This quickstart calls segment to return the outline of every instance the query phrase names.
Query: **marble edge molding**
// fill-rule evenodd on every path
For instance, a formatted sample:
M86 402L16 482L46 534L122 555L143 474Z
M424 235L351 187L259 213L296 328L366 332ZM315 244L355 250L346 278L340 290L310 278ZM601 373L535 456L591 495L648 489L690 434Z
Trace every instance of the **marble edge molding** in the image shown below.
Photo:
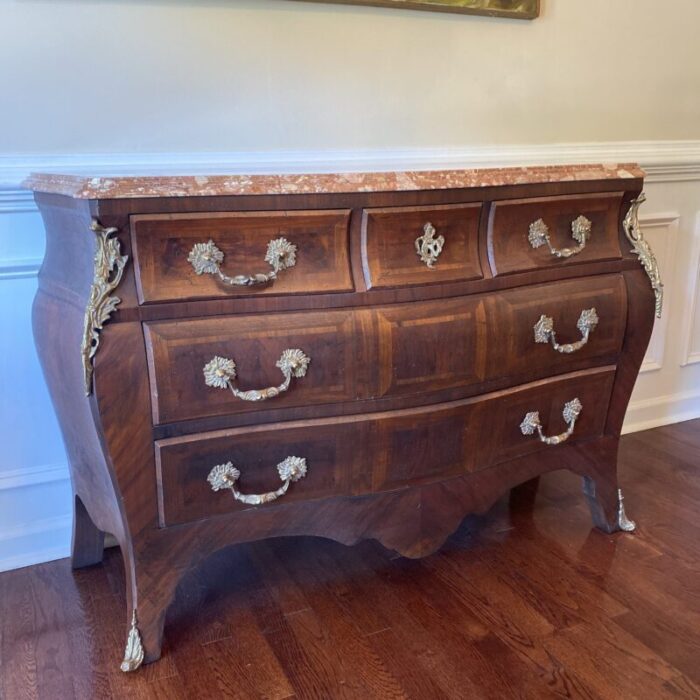
M79 199L105 199L245 195L281 195L331 193L380 192L484 187L555 182L643 178L645 174L639 165L632 163L617 164L591 164L445 170L339 173L329 174L153 176L90 177L55 173L32 173L22 184L23 188L39 192L64 195Z

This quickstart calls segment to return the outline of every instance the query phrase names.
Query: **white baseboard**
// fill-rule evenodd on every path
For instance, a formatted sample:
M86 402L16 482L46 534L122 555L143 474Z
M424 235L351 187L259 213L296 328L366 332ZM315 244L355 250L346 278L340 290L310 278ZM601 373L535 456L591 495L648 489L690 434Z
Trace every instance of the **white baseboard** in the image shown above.
M661 396L645 400L634 401L630 403L624 423L622 433L624 434L636 432L674 423L700 418L700 392L684 392L673 395Z
M70 545L72 526L72 513L16 526L0 532L0 572L14 569L63 558L70 555Z
M27 553L20 554L15 556L3 557L0 553L0 572L9 571L66 558L70 556L70 546L60 546L55 548L35 549L29 549ZM43 543L39 542L36 544L40 547Z
M56 484L60 482L69 482L69 473L67 463L59 463L0 472L0 493L12 490L17 492L11 496L13 503L17 503L17 517L13 526L0 528L0 572L40 563L69 556L72 525L72 512L27 522L21 516L23 503L29 503L36 498L34 489L48 484ZM72 506L69 498L65 503L61 497L61 503L56 505L59 512ZM70 495L70 488L67 484L64 490Z

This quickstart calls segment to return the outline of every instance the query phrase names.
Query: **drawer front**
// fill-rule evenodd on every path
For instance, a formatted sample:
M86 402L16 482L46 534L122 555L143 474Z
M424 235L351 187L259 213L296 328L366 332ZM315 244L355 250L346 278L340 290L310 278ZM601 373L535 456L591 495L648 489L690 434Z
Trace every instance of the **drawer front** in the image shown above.
M376 209L367 209L363 214L362 237L362 252L364 272L368 289L378 289L443 282L479 279L483 276L478 254L478 231L482 205L476 204Z
M622 275L610 275L563 281L491 294L361 309L208 318L199 320L145 323L155 424L220 415L246 413L262 410L425 395L435 392L450 392L443 400L616 361L622 345L626 318L626 294ZM254 395L233 396L230 387L240 392L279 387L286 379L278 364L286 350L298 350L310 359L303 376L291 376L287 387L263 400ZM217 356L235 362L235 375L220 387L208 385L203 369ZM535 330L543 315L550 319L552 332L538 343ZM581 329L581 315L594 310L597 320L586 335ZM216 371L229 372L225 365L210 365Z
M348 252L348 231L350 211L327 211L257 212L158 215L133 216L131 220L132 238L136 254L137 284L141 303L237 296L353 291ZM274 279L269 279L275 264L275 249L268 255L269 243L283 239L295 248L293 266L284 267L290 261L289 248L277 248L284 251L283 262ZM237 279L235 285L221 278L252 277L261 276L253 280Z
M615 274L582 279L569 280L477 296L376 308L378 336L376 343L378 376L375 396L416 395L433 391L456 389L484 384L488 387L513 385L594 365L614 363L621 350L625 332L627 311L625 282L621 275ZM535 328L543 315L551 319L552 330L546 342L537 342ZM578 327L582 313L594 310L598 323L592 324L586 342ZM552 338L560 345L559 351L553 346ZM571 348L561 347L573 343L581 346Z
M565 405L577 398L582 407L568 441L602 436L614 374L609 367L530 384L520 388L437 406L381 413L367 416L293 422L247 429L243 428L158 441L156 445L160 524L167 526L253 508L263 510L295 502L383 492L461 476L535 451L561 449L561 445L545 445L536 434L524 435L520 427L526 414L537 411L544 435L564 432L568 426L562 414ZM275 467L291 456L305 459L306 476L290 483L286 492L273 501L262 505L239 502L227 488L215 492L207 479L214 466L232 464L240 473L234 485L240 494L265 494L279 489L283 482Z
M488 315L489 329L489 358L488 373L490 377L511 376L518 382L558 374L594 364L615 363L621 351L626 330L627 308L626 286L622 275L614 274L581 279L565 280L553 283L510 290L493 296L494 312Z
M581 408L570 436L562 444L568 444L603 435L615 373L609 366L580 372L559 378L542 380L528 385L518 390L507 390L495 394L482 412L479 433L478 463L481 467L501 463L542 450L554 450L562 445L547 445L542 442L536 429L525 435L521 426L529 414L537 413L543 436L547 438L559 435L563 437L570 425L565 416L565 408L578 398Z
M244 413L257 410L352 401L358 397L358 386L367 386L367 380L363 373L369 366L368 352L362 341L361 316L351 309L324 313L304 313L217 317L190 321L155 322L145 325L146 342L151 379L154 420L156 424L216 415ZM236 397L225 387L207 385L204 369L216 356L235 362L235 375L230 384L243 391L279 387L286 377L278 365L286 350L298 350L310 359L305 376L292 376L288 389L267 400L248 400Z
M494 202L489 215L488 236L489 259L494 276L542 268L621 258L618 230L619 215L623 194L618 193L542 198Z

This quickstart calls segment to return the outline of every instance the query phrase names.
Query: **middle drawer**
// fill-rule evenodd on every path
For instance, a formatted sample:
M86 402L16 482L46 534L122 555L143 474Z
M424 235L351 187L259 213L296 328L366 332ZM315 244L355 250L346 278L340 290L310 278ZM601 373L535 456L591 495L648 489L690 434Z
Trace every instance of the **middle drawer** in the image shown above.
M614 362L621 349L626 323L626 291L621 274L563 281L474 296L375 307L278 314L229 316L181 321L163 321L144 324L152 390L154 424L160 424L212 416L273 409L363 401L439 393L442 400L508 386L577 369Z

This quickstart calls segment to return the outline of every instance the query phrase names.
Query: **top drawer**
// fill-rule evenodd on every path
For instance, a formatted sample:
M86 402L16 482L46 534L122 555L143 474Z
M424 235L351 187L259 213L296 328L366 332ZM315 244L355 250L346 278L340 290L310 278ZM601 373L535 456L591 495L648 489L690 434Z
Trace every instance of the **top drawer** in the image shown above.
M606 193L600 194L499 201L493 203L489 218L488 233L489 260L495 276L550 267L621 258L618 231L619 215L623 193Z
M251 212L132 216L131 222L132 238L135 253L139 299L141 303L222 297L279 294L340 292L353 290L348 257L348 229L350 213L347 209L323 211ZM276 260L274 243L270 251L270 243L283 238L293 247L293 265L279 265L277 275L272 274ZM283 243L277 248L287 255L281 259L290 263L289 247Z
M478 232L482 203L453 205L404 207L364 210L362 232L362 253L364 273L368 288L377 289L393 287L479 279L483 276L478 253Z

